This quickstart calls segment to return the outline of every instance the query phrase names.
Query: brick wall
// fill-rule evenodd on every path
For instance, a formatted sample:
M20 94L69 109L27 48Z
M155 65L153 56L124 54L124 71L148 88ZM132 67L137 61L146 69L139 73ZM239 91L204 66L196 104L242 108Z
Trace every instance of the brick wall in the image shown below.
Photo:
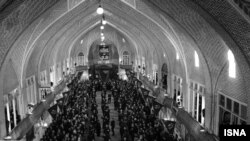
M52 0L47 2L44 0L39 0L37 1L26 1L21 5L15 9L15 11L3 20L0 29L0 57L0 63L2 66L3 61L6 56L6 54L9 50L11 46L19 36L22 31L28 26L39 16L47 9L57 2L59 0Z
M243 56L241 50L235 46L235 43L230 43L235 40L229 37L226 38L228 35L224 29L212 18L208 14L205 16L205 20L195 11L189 8L190 5L188 0L184 2L180 1L169 1L155 0L151 1L155 6L160 8L159 12L165 13L165 17L169 16L179 23L184 30L193 38L198 47L201 53L200 55L204 56L206 62L208 66L208 72L211 76L212 82L213 87L209 93L214 93L215 89L213 88L223 88L230 96L230 89L226 89L225 86L222 86L221 83L226 83L222 81L227 81L227 85L231 84L233 91L238 93L233 95L236 99L243 100L243 98L248 99L246 95L247 91L244 91L243 87L246 86L246 78L249 77L247 73L244 73L246 66L249 71L249 66ZM233 48L233 51L237 59L239 69L241 73L238 75L237 79L233 81L229 81L227 76L225 74L227 73L219 74L224 64L227 62L226 55L229 48ZM213 110L205 114L211 116L210 118L206 117L206 120L210 120L210 119L215 117ZM221 14L218 18L221 16L235 20L230 14L224 15ZM218 78L225 79L219 82L219 87L215 86ZM209 97L205 99L207 100L206 103L213 103L212 99ZM208 122L208 126L212 128L214 121ZM232 25L233 22L228 22L228 20L224 20L227 24ZM206 105L206 108L210 109L212 105ZM208 22L208 20L217 24L210 25L211 22ZM217 11L220 11L221 7L217 7ZM196 9L198 8L192 5L192 8ZM242 30L244 30L246 26L242 26ZM240 23L234 22L239 25L236 26L239 27ZM204 3L202 3L208 7L210 6ZM210 2L211 5L216 2ZM205 1L199 1L201 3ZM206 14L202 14L203 17ZM243 36L241 32L240 36ZM246 77L244 81L243 77ZM224 0L220 2L225 2ZM238 34L234 32L237 36ZM245 67L242 65L244 63ZM239 21L242 22L242 20ZM208 79L205 80L208 81Z

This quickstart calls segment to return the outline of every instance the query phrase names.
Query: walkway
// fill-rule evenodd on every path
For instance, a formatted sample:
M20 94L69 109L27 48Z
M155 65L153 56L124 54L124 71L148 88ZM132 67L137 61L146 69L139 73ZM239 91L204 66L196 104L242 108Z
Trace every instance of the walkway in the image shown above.
M114 110L114 103L113 98L112 96L112 101L109 105L110 111L110 119L111 117L110 121L113 117L115 120L115 136L112 136L112 132L110 132L111 137L111 141L120 141L121 139L120 134L120 130L118 118L118 112ZM101 108L101 93L99 90L96 94L96 100L98 107L98 116L99 120L101 123L102 126L102 120L101 118L103 115ZM96 141L102 141L104 140L102 136L103 136L103 132L100 137L97 137L96 135ZM112 92L108 91L107 90L107 94Z

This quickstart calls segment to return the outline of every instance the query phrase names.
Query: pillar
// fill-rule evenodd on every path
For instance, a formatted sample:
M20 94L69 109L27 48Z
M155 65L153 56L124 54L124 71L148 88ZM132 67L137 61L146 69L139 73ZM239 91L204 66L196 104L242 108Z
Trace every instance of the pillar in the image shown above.
M14 122L14 128L17 124L16 117L16 107L15 98L12 99L13 108Z
M10 133L11 129L10 117L9 104L9 99L6 104L7 114L7 121L9 121L8 124L9 124L8 126L8 130Z

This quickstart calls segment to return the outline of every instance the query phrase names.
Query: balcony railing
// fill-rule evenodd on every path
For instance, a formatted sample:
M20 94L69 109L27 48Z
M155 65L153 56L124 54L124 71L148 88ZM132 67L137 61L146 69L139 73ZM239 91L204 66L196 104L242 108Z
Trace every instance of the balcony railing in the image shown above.
M120 67L121 69L132 70L132 65L120 65Z
M27 116L27 117L22 120L11 132L8 137L12 139L10 140L18 140L22 139L31 128L37 123L44 112L49 109L50 104L54 101L55 96L61 92L66 87L66 83L70 80L64 80L55 87L54 91L47 95L44 102L41 102L37 104L37 105L32 112L32 114L28 115Z
M147 77L140 75L139 78L145 87L146 87L152 91L153 95L157 97L156 100L158 102L168 108L171 109L172 112L175 116L177 120L183 124L193 138L198 141L216 141L217 139L215 135L207 132L205 132L202 130L203 128L191 115L182 108L179 108L178 105L172 98L164 96L164 94L162 94L162 90L160 88L153 85L152 82L148 81Z

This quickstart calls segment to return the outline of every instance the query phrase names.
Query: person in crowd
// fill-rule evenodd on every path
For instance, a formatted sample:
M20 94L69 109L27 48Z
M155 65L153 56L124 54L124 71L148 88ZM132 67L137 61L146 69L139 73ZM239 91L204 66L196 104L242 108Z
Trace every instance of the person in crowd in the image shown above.
M110 92L108 95L108 101L109 105L111 102L111 98L112 94Z
M114 137L115 134L115 130L114 132L115 126L115 122L114 118L112 118L111 123L111 128L112 134Z

